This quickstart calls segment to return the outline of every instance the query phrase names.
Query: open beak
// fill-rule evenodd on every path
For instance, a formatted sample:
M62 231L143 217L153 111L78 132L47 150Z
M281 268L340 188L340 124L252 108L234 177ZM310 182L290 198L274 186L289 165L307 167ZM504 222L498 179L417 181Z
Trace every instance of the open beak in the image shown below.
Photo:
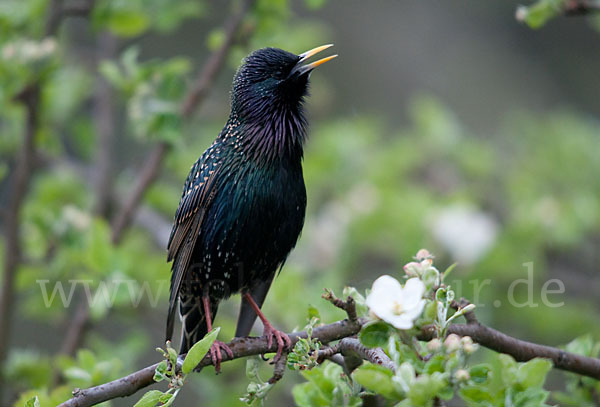
M337 54L326 57L305 65L300 65L305 61L315 55L334 45L332 44L327 44L314 48L299 55L300 59L299 59L298 63L292 72L301 75L311 72L315 68L337 57Z

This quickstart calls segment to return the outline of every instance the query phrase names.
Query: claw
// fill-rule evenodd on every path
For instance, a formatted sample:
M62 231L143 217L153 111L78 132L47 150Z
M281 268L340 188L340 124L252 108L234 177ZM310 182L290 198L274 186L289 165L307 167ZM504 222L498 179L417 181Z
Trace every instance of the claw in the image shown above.
M273 342L273 338L275 338L277 345L277 351L275 356L273 359L273 363L279 361L282 356L284 349L288 351L291 347L291 340L287 334L274 328L269 324L265 325L264 334L267 338L267 343L269 348L271 347Z
M221 349L226 353L230 360L231 359L235 358L231 349L228 345L223 342L217 340L213 344L210 349L210 355L212 363L215 368L216 374L219 374L221 370L221 362L223 358L222 356Z

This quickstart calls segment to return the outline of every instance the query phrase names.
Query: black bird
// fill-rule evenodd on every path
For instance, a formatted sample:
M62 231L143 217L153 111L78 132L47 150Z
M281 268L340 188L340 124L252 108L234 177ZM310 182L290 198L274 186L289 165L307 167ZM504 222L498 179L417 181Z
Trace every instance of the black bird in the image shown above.
M279 348L275 359L279 359L284 348L290 346L290 338L270 324L260 310L272 281L296 243L304 223L306 203L306 193L301 164L307 124L303 111L303 103L307 94L309 77L313 69L337 56L333 55L305 65L307 59L331 46L325 45L298 55L275 48L266 48L255 51L246 58L234 77L231 95L231 113L225 126L212 144L193 165L186 180L168 244L168 261L173 260L169 308L166 335L169 341L172 337L175 311L178 303L182 327L180 353L185 353L210 330L220 301L241 290L242 303L235 336L247 336L257 316L262 320L269 343L275 338ZM231 351L223 342L216 342L209 352L218 373L220 367L221 349L232 357Z

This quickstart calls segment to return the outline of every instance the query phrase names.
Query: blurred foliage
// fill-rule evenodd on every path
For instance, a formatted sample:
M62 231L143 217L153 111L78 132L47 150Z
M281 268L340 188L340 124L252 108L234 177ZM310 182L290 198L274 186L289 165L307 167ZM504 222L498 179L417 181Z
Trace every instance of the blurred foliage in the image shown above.
M516 13L517 20L524 22L531 28L538 29L542 27L551 20L561 16L566 13L575 15L595 13L597 14L600 9L600 3L596 0L538 0L530 6L518 6ZM600 30L600 26L598 23L600 20L597 15L596 18L590 19L592 27Z
M117 187L112 196L126 195L145 154L158 139L173 145L163 172L145 196L144 205L169 222L190 166L218 133L228 112L215 106L199 120L184 124L178 107L198 67L191 65L191 54L149 59L135 45L141 36L167 36L188 21L213 26L197 47L213 51L223 42L223 29L214 25L215 2L191 0L100 0L92 8L87 29L67 24L54 37L45 37L45 22L53 2L42 0L4 0L0 1L0 181L6 191L24 129L24 111L13 97L31 82L41 84L40 126L35 137L40 163L22 214L24 252L16 283L19 301L14 309L19 321L53 333L51 340L35 333L11 350L2 376L17 396L14 405L54 406L70 397L73 388L93 385L122 376L148 359L148 349L161 344L169 274L164 247L159 247L147 229L135 226L117 247L110 242L110 220L93 213L96 197L88 167L94 165L97 135L92 109L96 80L101 74L113 88L118 115L113 173ZM460 261L452 283L457 296L477 297L479 317L492 325L545 342L564 343L587 332L592 333L568 344L568 350L597 357L600 328L597 305L575 292L560 309L547 306L516 307L505 305L508 286L526 274L523 262L535 262L533 299L524 288L515 289L515 300L541 303L540 286L550 278L587 280L586 272L596 266L589 252L600 235L599 120L565 109L541 115L523 111L508 116L500 129L475 135L433 94L414 98L405 126L393 129L382 116L323 117L318 110L331 102L327 84L315 88L308 106L315 106L304 166L310 209L302 239L270 292L264 311L287 331L317 319L323 323L343 318L345 314L321 301L322 288L352 285L362 292L379 274L394 274L422 245L432 248L441 264ZM336 39L326 24L311 13L326 1L310 0L293 7L290 0L260 0L241 28L242 40L231 51L227 77L250 50L269 45L299 52ZM367 364L352 378L344 377L339 366L327 363L316 369L290 372L268 393L271 404L287 404L292 396L298 405L359 405L360 385L393 398L399 394L388 373ZM541 405L548 395L541 387L548 365L541 361L519 364L504 356L476 355L490 365L491 380L475 383L485 369L471 366L470 380L456 392L470 405L502 405L501 396L515 397L515 405ZM179 400L201 400L201 405L237 405L250 379L263 392L269 366L249 363L247 379L243 360L225 364L223 375L191 374ZM93 331L75 356L57 355L65 326L78 304L90 300ZM432 364L399 365L403 381L414 387L413 406L430 399L428 391L445 389ZM596 382L569 375L551 399L566 405L588 405L599 390ZM563 0L543 0L521 11L529 26L537 27L559 14ZM97 36L108 31L118 38L120 55L90 64L89 50L97 46ZM233 336L235 307L231 300L223 305L219 321L222 339ZM307 342L295 350L295 366L312 366L311 352L319 345ZM476 246L470 238L476 229L488 243ZM451 356L445 355L434 363L452 364ZM492 281L478 290L471 281ZM235 0L228 11L235 12L240 4Z

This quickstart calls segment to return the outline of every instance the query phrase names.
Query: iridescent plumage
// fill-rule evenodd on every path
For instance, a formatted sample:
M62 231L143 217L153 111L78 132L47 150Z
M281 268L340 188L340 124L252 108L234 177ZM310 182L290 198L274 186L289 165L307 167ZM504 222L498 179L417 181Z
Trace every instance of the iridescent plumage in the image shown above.
M306 194L302 171L303 144L306 136L306 122L302 108L311 69L303 69L303 57L278 49L266 48L254 52L247 57L234 77L230 117L218 137L192 167L186 181L168 245L168 261L173 260L170 305L167 326L167 340L172 337L175 310L179 303L179 313L183 322L181 352L185 352L208 331L202 300L204 296L213 319L220 301L239 291L251 294L260 307L273 278L297 242L305 218ZM236 336L247 336L257 315L243 300Z

